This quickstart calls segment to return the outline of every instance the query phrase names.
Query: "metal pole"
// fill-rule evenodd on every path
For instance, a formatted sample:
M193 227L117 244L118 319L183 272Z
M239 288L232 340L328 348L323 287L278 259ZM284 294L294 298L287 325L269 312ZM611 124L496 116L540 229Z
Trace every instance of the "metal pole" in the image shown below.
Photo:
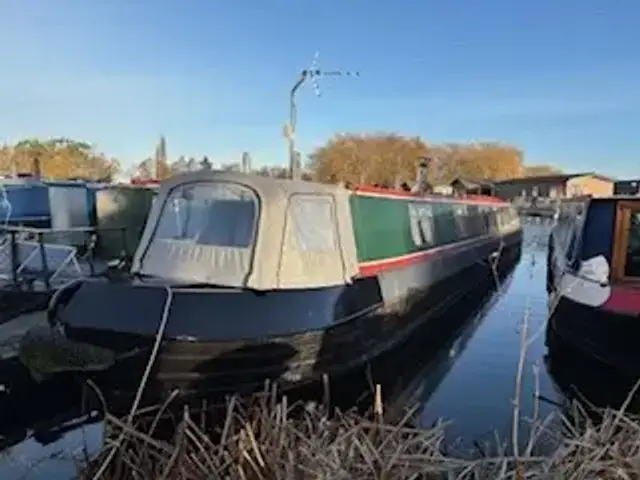
M311 68L302 70L299 77L290 92L290 114L289 123L287 131L287 135L289 146L289 178L299 180L301 176L299 157L296 150L295 139L297 131L297 109L295 96L297 91L308 78L315 82L316 79L321 76L359 76L358 72L328 71L322 71L316 66L317 52ZM316 91L316 95L320 96L318 85L314 83Z
M47 256L43 240L43 233L38 231L37 236L37 241L39 248L40 257L44 279L45 287L47 291L50 290L50 275Z
M300 177L300 171L297 159L295 142L295 138L297 125L297 108L295 96L297 91L307 78L308 74L308 70L303 70L290 92L289 130L288 134L289 150L289 177L297 181Z
M18 246L16 240L16 232L11 229L10 233L11 264L13 286L16 287L18 284L18 270L20 263L18 258L19 252Z

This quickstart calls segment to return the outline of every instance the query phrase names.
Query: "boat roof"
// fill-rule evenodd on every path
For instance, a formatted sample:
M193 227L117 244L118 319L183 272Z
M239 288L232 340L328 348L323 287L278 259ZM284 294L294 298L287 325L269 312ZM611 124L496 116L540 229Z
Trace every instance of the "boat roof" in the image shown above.
M357 187L350 189L340 185L276 178L236 172L202 170L177 175L162 183L150 212L133 261L132 272L187 283L267 290L298 288L315 288L348 283L358 274L358 261L349 199L353 195L408 199L425 197L408 192L372 187ZM442 202L510 205L502 200L485 196L453 197L432 195L425 198ZM191 194L186 194L191 185Z
M505 200L494 196L484 195L469 195L471 194L453 196L449 195L442 195L432 194L424 195L418 194L408 191L363 185L360 185L353 188L353 191L357 194L374 196L403 198L407 199L412 198L428 199L434 201L442 202L465 203L490 204L510 204Z
M610 196L598 197L591 197L591 201L640 201L640 195L611 195Z
M350 191L342 186L274 178L236 172L202 170L178 175L162 183L148 217L132 266L132 272L178 280L185 283L196 283L262 290L293 288L311 288L348 283L357 273L358 265L349 202ZM159 228L169 215L174 215L173 224L178 221L179 212L167 206L170 201L180 200L175 193L191 185L200 185L202 190L199 206L189 199L185 208L192 209L191 221L198 232L194 238L168 237L158 234ZM202 240L207 235L215 238L236 236L219 240ZM316 247L324 241L324 248ZM221 193L213 192L215 186Z

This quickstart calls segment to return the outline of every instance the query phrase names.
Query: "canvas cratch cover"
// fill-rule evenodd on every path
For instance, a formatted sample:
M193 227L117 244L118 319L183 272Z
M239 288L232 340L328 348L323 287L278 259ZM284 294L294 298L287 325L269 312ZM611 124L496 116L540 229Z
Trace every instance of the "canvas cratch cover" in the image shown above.
M133 263L132 272L189 284L201 284L264 290L299 288L313 288L348 283L357 272L357 261L348 199L351 192L341 187L298 181L284 180L231 172L199 171L175 177L163 184L151 211Z

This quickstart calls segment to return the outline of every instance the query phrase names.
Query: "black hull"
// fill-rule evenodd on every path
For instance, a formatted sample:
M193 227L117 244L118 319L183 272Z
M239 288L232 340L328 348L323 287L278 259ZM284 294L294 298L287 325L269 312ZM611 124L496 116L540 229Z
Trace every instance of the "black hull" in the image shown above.
M267 338L260 340L251 339L225 342L209 342L178 340L165 341L161 347L145 390L144 403L155 403L176 388L183 397L212 397L235 393L249 394L262 388L266 379L277 382L281 391L320 381L324 375L335 377L356 369L407 340L417 330L429 330L431 319L439 318L470 292L481 288L487 291L494 287L496 280L493 272L481 261L432 287L410 303L410 308L402 313L383 311L345 321L325 329L299 334ZM143 349L137 354L120 361L107 370L90 374L91 378L100 386L110 401L129 403L138 389L143 371L149 359L153 338L113 333L93 329L67 328L69 339L105 346L126 345L128 349L136 344ZM521 245L517 243L507 248L503 253L499 269L503 272L510 271L520 258Z
M631 391L637 381L637 377L626 375L618 370L596 359L591 355L586 355L584 350L576 348L575 342L569 343L559 336L552 328L547 328L547 341L548 353L545 358L547 369L555 384L566 399L579 402L590 412L595 407L620 409L628 398ZM640 396L636 392L630 404L626 406L628 412L635 413L639 411L640 403ZM576 413L572 408L568 408L566 412L567 418Z
M614 369L622 374L640 378L640 350L637 345L640 337L640 319L636 316L617 314L575 302L563 296L558 302L549 321L550 333L555 335L565 343L588 357Z

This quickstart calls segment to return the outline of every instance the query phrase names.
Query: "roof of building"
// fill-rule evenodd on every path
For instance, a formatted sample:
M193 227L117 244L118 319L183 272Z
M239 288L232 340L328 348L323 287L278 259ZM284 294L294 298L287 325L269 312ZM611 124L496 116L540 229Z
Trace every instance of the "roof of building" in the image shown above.
M460 183L463 187L467 188L480 187L492 187L495 183L489 180L469 178L467 177L457 177L449 183L452 185L455 183Z
M615 180L609 177L593 172L579 172L581 173L565 174L560 174L536 176L521 177L495 182L496 185L544 182L555 182L562 183L577 177L594 177L606 181L614 182Z

